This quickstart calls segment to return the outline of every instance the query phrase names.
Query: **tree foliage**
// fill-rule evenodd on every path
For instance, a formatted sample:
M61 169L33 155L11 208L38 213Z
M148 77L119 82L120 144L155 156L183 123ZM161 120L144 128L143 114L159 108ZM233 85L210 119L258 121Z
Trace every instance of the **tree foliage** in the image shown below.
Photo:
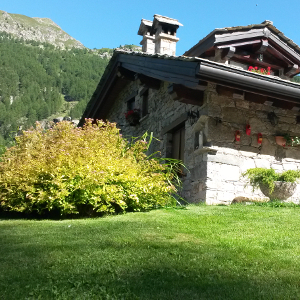
M52 129L45 131L38 125L16 138L16 145L8 149L2 157L0 163L0 202L3 210L31 213L35 212L42 214L55 211L62 215L75 214L90 215L128 211L138 211L174 203L174 197L171 195L177 192L173 183L175 174L178 169L169 167L169 163L161 164L157 158L149 157L144 153L148 148L148 143L143 137L131 143L124 139L120 134L114 123L105 123L101 121L94 125L89 119L86 123L82 128L76 128L69 122L61 122L54 125Z
M61 110L64 100L69 101L77 101L79 105L70 111L72 118L80 118L85 107L95 89L108 62L109 58L105 57L100 57L97 51L86 49L78 49L74 48L67 50L61 50L48 43L41 43L34 41L26 41L15 38L4 32L0 32L0 134L6 141L20 125L25 129L33 125L35 121L44 119Z
M293 77L291 81L295 82L300 83L300 76L298 75L294 77Z

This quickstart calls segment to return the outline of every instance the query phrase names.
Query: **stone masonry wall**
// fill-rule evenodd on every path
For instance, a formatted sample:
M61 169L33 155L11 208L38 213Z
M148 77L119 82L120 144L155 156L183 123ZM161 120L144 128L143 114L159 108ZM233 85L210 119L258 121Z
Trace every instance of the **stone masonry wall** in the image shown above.
M172 133L163 130L189 111L199 111L201 117L195 122L185 121L185 151L184 162L188 170L183 178L183 188L181 194L189 202L199 202L204 201L208 204L229 204L235 197L242 196L250 198L265 198L260 191L252 191L252 187L245 187L246 179L240 175L249 168L260 167L271 167L277 170L300 169L300 151L297 147L289 148L284 148L275 144L275 136L277 132L287 132L295 135L300 132L300 125L295 123L298 112L291 110L285 110L266 105L254 103L244 100L239 95L239 99L218 95L213 84L209 84L204 97L205 101L202 107L189 105L173 100L168 91L168 82L162 83L159 90L149 89L149 114L142 118L138 126L130 126L125 119L128 97L134 92L138 92L136 98L136 108L142 108L142 97L138 93L144 88L138 80L129 84L119 96L107 119L117 123L124 137L141 136L147 131L152 132L159 141L155 140L150 148L150 152L160 151L162 156L169 156L169 150L172 145ZM274 112L278 118L278 124L273 127L268 118L268 112ZM241 142L235 142L235 131L240 129L241 135ZM299 188L290 200L298 202L300 194ZM262 146L257 143L257 133L262 133L263 137ZM247 124L251 125L252 131L250 136L246 135L245 130Z
M196 110L200 108L182 103L178 101L174 101L168 91L168 82L162 83L159 90L149 89L148 103L149 107L149 114L140 120L140 125L134 126L130 126L125 119L125 114L127 111L127 106L126 99L133 93L137 91L140 92L143 88L138 80L129 84L119 96L115 104L107 118L111 121L117 123L124 137L134 136L135 137L143 135L147 131L148 133L152 132L159 141L154 139L150 148L150 152L160 151L162 156L169 156L172 136L170 133L161 134L165 128L184 114L191 110ZM187 120L185 123L185 154L184 161L189 171L185 171L185 175L182 179L183 183L182 196L190 202L197 201L205 201L206 162L202 160L202 155L198 156L194 156L194 132L193 128ZM142 108L142 96L136 95L136 108ZM199 192L199 185L202 190Z
M254 103L241 99L236 99L218 95L212 85L207 95L208 129L208 139L212 141L212 148L216 151L214 155L207 153L204 158L207 164L206 200L207 204L230 203L235 197L242 196L250 198L266 198L259 190L253 192L251 187L245 187L246 179L242 178L241 174L250 168L260 167L267 168L272 168L279 171L300 169L300 151L299 147L283 147L276 144L274 136L278 133L290 133L295 135L299 135L300 129L300 125L295 121L299 111L286 110L267 105ZM275 113L278 118L278 124L272 125L268 117L269 112ZM296 192L288 201L299 202L300 191L299 186ZM240 142L235 142L235 133L237 129L241 132L241 137ZM262 133L263 138L261 146L257 142L257 133ZM250 136L245 134L247 124L250 124L252 130Z

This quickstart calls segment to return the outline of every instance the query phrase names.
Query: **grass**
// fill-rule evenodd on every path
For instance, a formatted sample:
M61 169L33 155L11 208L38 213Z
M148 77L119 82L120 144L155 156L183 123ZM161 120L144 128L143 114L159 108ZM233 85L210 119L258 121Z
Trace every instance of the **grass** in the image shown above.
M190 206L185 209L165 209L142 213L133 213L96 219L85 219L54 221L50 220L0 219L0 299L7 299L147 299L300 299L300 208L296 207L247 206L235 205L231 206Z

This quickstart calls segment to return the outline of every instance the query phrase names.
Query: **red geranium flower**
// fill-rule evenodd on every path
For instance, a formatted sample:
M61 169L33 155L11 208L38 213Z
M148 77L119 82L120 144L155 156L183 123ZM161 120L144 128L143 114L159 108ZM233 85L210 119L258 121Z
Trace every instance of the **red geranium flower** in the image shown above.
M130 115L134 113L134 112L135 111L131 110L126 113L125 114L125 118L126 118Z
M132 110L131 110L126 113L125 114L125 115L126 120L129 116L137 113L137 114L141 111L138 109L134 109Z

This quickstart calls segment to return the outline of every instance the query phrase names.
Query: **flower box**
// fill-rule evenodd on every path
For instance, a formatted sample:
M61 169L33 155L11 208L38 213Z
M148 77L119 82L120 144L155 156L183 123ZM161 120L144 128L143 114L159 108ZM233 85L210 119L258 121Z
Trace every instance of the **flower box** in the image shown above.
M258 68L257 66L253 67L254 66L249 66L248 71L255 73L261 74L264 75L271 75L271 67L267 67L266 69L262 68Z
M276 143L279 145L284 147L285 145L286 147L286 140L284 136L275 136Z
M138 109L134 109L132 110L131 110L126 113L125 112L125 117L127 121L130 125L131 126L135 126L139 124L140 116L140 110Z

